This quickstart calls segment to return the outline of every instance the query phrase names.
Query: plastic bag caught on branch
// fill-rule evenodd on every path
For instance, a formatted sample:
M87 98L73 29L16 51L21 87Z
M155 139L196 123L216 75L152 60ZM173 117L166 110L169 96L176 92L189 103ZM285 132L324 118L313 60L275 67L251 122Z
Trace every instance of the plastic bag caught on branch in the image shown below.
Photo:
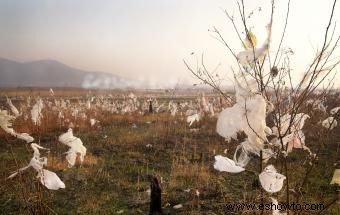
M332 108L330 111L330 114L333 115L337 114L340 110L340 107L334 107L336 108Z
M33 156L29 164L29 165L26 166L20 169L9 176L8 179L14 178L18 173L24 171L30 167L31 167L37 171L37 178L39 178L41 183L42 184L46 187L51 190L57 190L61 188L65 188L65 185L55 173L45 169L43 167L47 165L47 158L45 157L40 157L40 154L39 149L42 149L49 150L35 143L31 143L31 147L34 151Z
M67 132L61 135L60 135L58 140L62 143L70 147L68 151L66 153L66 158L70 167L74 166L76 160L77 154L80 154L80 162L82 163L86 154L87 149L86 148L83 144L80 138L75 137L73 134L72 128L69 128Z
M13 104L11 100L12 99L7 98L7 103L9 106L11 110L15 117L19 117L21 115L18 110Z
M240 64L245 68L249 67L253 68L256 61L263 61L264 58L268 51L271 40L271 32L272 22L271 22L266 26L267 32L267 38L261 47L257 48L254 46L256 46L256 42L254 44L253 40L257 38L250 31L244 43L246 51L242 51L237 54L237 59ZM252 40L253 44L252 46L249 38Z
M246 79L241 82L235 77L236 84L236 104L229 108L224 109L219 115L216 128L217 133L228 140L232 138L236 140L238 132L243 132L247 135L247 139L241 144L246 148L247 153L253 153L258 155L260 151L264 146L264 142L267 141L266 136L266 131L268 130L265 119L266 117L266 109L267 103L263 96L259 94L253 93L256 92L255 88L254 83L247 84Z
M273 165L269 165L263 170L259 176L259 179L263 189L270 193L274 193L278 192L282 189L283 185L283 183L286 178L285 176L279 173L277 173L277 171Z
M272 129L274 135L278 136L282 135L281 136L289 132L288 130L289 128L291 132L289 133L293 133L302 130L303 127L305 123L305 120L310 118L310 116L304 113L298 113L297 115L296 113L293 120L292 117L290 114L285 114L281 116L277 115L278 120L280 117L280 135L278 129L275 125Z
M252 48L257 46L257 39L255 34L250 31L248 31L247 35L244 40L244 48L247 50L253 49Z
M30 134L24 133L19 133L15 132L13 128L10 127L12 127L12 123L11 121L15 119L15 117L8 114L9 113L5 110L1 110L0 108L0 127L7 133L19 139L21 139L29 143L34 141L34 138L29 135Z
M330 130L333 130L337 125L337 120L333 117L329 117L327 118L324 120L323 120L321 124L322 124L322 126Z
M32 121L35 125L39 125L40 127L41 121L42 116L43 118L42 112L41 114L43 107L44 107L43 102L40 98L39 101L38 99L36 103L32 108L31 113L31 117Z
M311 151L305 144L305 136L302 130L303 127L305 123L305 120L310 118L307 114L303 113L299 113L295 115L294 120L290 114L286 114L280 117L281 122L280 125L280 133L279 135L279 130L276 126L272 128L273 133L277 138L274 138L272 141L273 144L279 147L281 147L281 140L277 139L280 135L283 136L282 139L283 146L286 147L286 151L283 151L284 154L287 155L294 149L292 148L299 148L308 151L309 155L314 155Z

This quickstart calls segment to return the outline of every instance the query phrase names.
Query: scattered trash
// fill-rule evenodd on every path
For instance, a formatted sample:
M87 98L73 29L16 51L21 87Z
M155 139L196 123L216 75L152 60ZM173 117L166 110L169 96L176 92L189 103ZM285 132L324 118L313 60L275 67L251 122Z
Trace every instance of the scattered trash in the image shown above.
M219 171L223 171L232 173L236 173L243 172L245 169L243 167L237 166L235 162L232 160L226 157L224 157L220 155L216 155L215 158L214 168Z
M178 204L172 207L175 209L179 209L183 208L183 205L182 204Z
M263 189L270 193L275 193L281 190L283 186L283 182L286 178L285 176L279 173L277 173L277 171L273 165L268 165L259 176L259 179Z

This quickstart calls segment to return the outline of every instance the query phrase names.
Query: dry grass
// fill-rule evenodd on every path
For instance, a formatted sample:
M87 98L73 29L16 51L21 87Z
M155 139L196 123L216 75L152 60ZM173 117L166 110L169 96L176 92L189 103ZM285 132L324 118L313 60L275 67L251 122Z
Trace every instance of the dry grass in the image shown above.
M214 154L223 154L225 149L228 149L227 156L231 157L236 146L235 142L227 143L215 133L216 118L205 118L199 123L194 125L200 132L191 132L186 123L185 118L180 116L172 117L167 113L141 115L136 113L123 115L100 112L96 113L95 119L100 121L99 126L91 127L88 121L79 119L75 122L74 135L81 138L87 148L88 153L82 166L78 161L74 168L68 168L64 153L69 149L58 141L58 136L67 130L68 123L60 124L57 120L57 114L46 109L41 127L34 126L30 120L25 121L22 116L14 122L14 127L17 131L31 133L41 145L50 149L50 153L43 152L48 158L48 169L55 171L66 184L66 190L50 191L41 186L36 179L36 173L32 170L28 170L12 180L2 180L0 187L0 214L11 214L53 213L62 214L115 214L123 210L122 214L147 214L149 197L146 191L150 187L145 175L151 174L156 176L162 181L161 185L163 193L163 206L166 211L172 214L229 214L225 207L225 203L260 203L258 196L261 190L256 177L252 173L230 174L217 172L213 168ZM321 147L321 154L315 169L311 175L303 194L302 203L327 203L336 193L336 188L328 184L335 168L339 168L340 162L338 144L340 128L337 127L331 139ZM32 151L28 145L0 131L0 176L4 179L13 171L27 164L31 157ZM306 153L296 149L291 155L289 162L293 188L295 181L301 181L301 174L308 165L305 161ZM313 115L307 125L307 144L314 152L320 145L319 139L315 135L318 129L314 125L316 120ZM335 205L328 210L330 214L340 213L340 207ZM257 160L253 159L249 168L256 169L258 165ZM278 197L282 203L285 199L285 191L281 191ZM176 204L183 204L183 209L177 210L171 208ZM86 116L90 117L95 115L94 111L88 111ZM274 165L280 170L282 165L273 161ZM65 118L71 119L70 112L65 112ZM243 211L243 215L255 213ZM150 143L152 147L145 147ZM189 193L185 191L190 188Z
M48 161L47 168L52 170L55 171L65 170L68 168L68 164L65 158L63 161L60 157L49 155L47 157ZM100 165L99 163L104 161L100 158L91 154L87 154L86 157L86 158L82 164L79 163L81 163L79 157L77 157L76 161L76 165L80 165L88 167L94 167Z

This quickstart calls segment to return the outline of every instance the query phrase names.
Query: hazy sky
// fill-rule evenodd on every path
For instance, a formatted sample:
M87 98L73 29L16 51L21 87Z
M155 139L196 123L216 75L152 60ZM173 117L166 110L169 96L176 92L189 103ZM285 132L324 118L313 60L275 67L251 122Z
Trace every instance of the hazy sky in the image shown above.
M88 70L111 72L125 77L151 81L149 83L173 84L179 81L186 82L191 76L184 66L182 59L186 59L190 62L194 62L191 52L198 54L204 53L208 67L213 68L220 63L220 73L230 74L230 66L235 63L227 51L212 35L208 30L215 26L221 30L236 52L243 50L231 26L221 9L226 9L231 13L237 14L235 0L0 0L0 57L23 61L28 61L42 59L54 59L75 67ZM292 64L299 78L299 72L306 68L317 47L321 46L320 42L330 14L332 4L332 0L292 0L290 17L284 47L290 46L295 52ZM269 20L269 14L270 0L248 0L248 12L262 6L262 12L256 12L250 22L260 43L264 39L265 26ZM287 8L287 0L277 0L276 13L274 18L273 47L277 44L284 22L283 18ZM340 2L337 6L335 20L340 20Z

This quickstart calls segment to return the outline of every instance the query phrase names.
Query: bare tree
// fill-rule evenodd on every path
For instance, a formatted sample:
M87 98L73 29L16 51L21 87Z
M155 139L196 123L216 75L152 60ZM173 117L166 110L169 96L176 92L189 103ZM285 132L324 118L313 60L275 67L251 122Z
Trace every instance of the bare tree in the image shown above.
M246 5L243 0L236 0L238 11L237 17L229 13L225 10L226 17L231 23L236 36L245 48L245 51L236 52L232 49L230 44L215 26L211 31L214 37L226 47L229 53L237 63L237 68L230 68L235 78L235 86L240 80L246 83L246 87L250 87L249 81L256 82L256 90L252 93L262 95L267 101L267 107L272 106L271 114L267 114L267 124L269 117L273 124L273 127L277 128L277 141L280 145L277 155L277 160L282 164L286 178L286 203L290 204L291 198L291 191L296 192L296 200L299 201L301 196L302 191L307 182L308 177L313 168L318 157L319 149L314 153L310 153L306 158L311 164L302 174L302 181L293 183L291 181L287 155L290 149L287 143L287 135L291 133L294 126L302 120L303 115L309 115L307 106L314 106L316 101L326 97L332 88L337 66L340 64L340 57L334 56L339 44L340 35L335 35L335 30L336 24L333 20L337 0L334 0L330 10L328 22L325 29L321 49L316 54L311 63L303 74L302 79L295 84L293 82L293 76L290 59L294 56L294 52L290 48L281 48L286 34L287 25L289 24L290 0L287 3L286 14L284 18L284 27L280 36L278 46L276 50L270 50L272 25L274 24L275 6L275 0L271 1L271 10L267 27L268 32L266 42L260 47L256 47L256 41L249 27L247 18L254 12L246 13ZM209 71L204 61L203 54L199 62L194 67L184 60L185 65L194 76L203 83L212 87L231 103L233 102L232 97L225 92L222 87L223 79L217 74L215 70ZM326 140L332 133L330 129L319 129L318 136L323 145ZM247 115L247 98L245 104L245 109L248 126L256 133L249 121ZM272 142L265 139L263 141L266 146L272 147ZM241 30L247 36L243 41ZM262 150L261 153L261 165L259 173L262 171ZM236 19L239 18L242 24L239 26ZM256 134L260 138L264 138L260 135ZM306 149L310 151L306 146L302 146ZM339 118L338 114L334 119ZM306 101L311 101L307 105Z

